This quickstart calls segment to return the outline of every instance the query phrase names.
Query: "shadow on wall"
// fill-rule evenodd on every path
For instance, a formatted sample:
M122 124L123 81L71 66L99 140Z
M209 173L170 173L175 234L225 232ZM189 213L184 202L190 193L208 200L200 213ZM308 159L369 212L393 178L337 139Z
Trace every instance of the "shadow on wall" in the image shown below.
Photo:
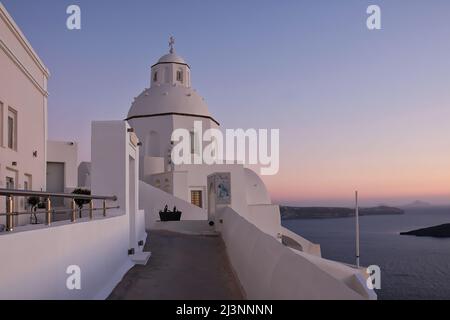
M181 220L207 220L207 211L161 190L150 185L140 180L139 187L139 208L145 211L146 230L153 229L155 222L160 221L159 211L164 209L166 204L170 209L176 206L178 210L182 212Z

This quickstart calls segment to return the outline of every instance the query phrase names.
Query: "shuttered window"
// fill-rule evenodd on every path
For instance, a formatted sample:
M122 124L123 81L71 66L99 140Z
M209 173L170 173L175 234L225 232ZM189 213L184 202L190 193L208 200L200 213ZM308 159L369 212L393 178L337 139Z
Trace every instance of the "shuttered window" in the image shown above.
M197 206L201 208L203 208L202 203L202 191L198 190L192 190L191 193L191 202L192 204Z

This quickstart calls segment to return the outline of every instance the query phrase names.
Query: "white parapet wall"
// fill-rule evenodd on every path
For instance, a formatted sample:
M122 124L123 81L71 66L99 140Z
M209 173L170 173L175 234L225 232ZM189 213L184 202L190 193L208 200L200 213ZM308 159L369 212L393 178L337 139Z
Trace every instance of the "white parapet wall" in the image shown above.
M90 221L84 219L76 223L64 222L55 223L52 227L18 228L15 233L0 233L0 253L2 257L0 265L0 299L105 299L133 264L127 254L129 233L128 216L119 211L115 211L108 214L117 215ZM69 290L65 284L70 275L66 271L71 266L79 266L81 271L81 290Z
M278 205L266 204L260 205L248 205L248 212L246 215L247 220L255 225L264 232L274 237L278 237L281 233L281 217Z
M286 228L282 226L281 227L281 233L283 237L288 238L287 241L292 240L294 243L293 247L302 252L308 253L316 256L321 257L321 248L319 244L315 244L311 242L297 234Z
M227 206L220 211L221 225L221 234L226 246L228 255L233 268L248 299L262 300L271 299L277 300L281 299L296 300L321 300L325 299L352 300L376 299L374 292L365 287L365 281L361 270L355 269L340 263L323 259L314 255L294 250L280 243L277 239L263 231Z

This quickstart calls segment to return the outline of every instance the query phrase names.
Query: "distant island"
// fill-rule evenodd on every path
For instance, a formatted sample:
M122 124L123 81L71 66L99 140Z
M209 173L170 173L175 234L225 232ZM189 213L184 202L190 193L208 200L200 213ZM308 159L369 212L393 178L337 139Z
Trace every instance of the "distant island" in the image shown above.
M417 200L409 204L403 206L403 208L428 208L432 206L432 204L431 203L419 200Z
M431 237L442 238L446 238L450 237L450 224L443 224L441 225L419 229L407 232L401 232L400 235L410 235L420 237Z
M342 218L355 216L355 208L329 207L298 207L280 206L281 218L285 220L298 219L315 219L338 218ZM379 207L367 208L360 208L359 212L360 216L387 215L397 215L404 214L404 210L398 208L386 206L377 206Z

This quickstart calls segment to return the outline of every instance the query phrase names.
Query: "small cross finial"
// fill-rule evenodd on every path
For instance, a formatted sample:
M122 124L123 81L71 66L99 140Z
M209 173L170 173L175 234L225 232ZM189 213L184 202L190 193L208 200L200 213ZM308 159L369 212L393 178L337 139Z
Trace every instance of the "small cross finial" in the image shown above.
M169 41L170 53L172 54L174 53L174 49L175 39L173 36L170 36Z

